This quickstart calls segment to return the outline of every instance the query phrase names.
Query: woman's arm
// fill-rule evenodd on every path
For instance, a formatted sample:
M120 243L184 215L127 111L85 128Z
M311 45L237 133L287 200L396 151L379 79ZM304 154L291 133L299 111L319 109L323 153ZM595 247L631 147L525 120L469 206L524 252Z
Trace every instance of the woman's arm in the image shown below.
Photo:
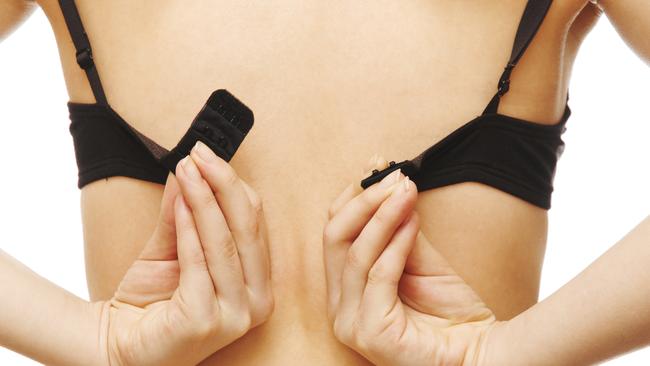
M637 348L650 343L650 216L629 234L575 278L551 296L510 321L496 326L490 334L486 350L485 364L568 365L592 364ZM572 243L576 245L588 245L588 243Z
M600 0L599 4L601 5L605 13L619 33L626 42L644 61L650 65L650 2L646 0Z
M552 296L509 321L496 322L493 314L418 229L417 215L414 210L417 193L403 176L394 174L362 192L356 182L347 188L332 205L324 234L323 246L328 289L328 312L336 337L343 343L354 349L376 364L401 365L458 364L472 365L578 365L595 363L650 343L650 217L579 275Z
M130 266L112 300L92 303L82 300L41 278L0 251L0 344L44 363L54 365L194 365L243 335L250 329L266 321L273 310L273 302L264 217L260 199L250 187L236 175L230 166L203 144L199 144L176 168L176 178L170 175L164 192L157 227L138 259Z
M7 37L20 23L26 19L29 14L35 9L36 5L35 1L17 0L0 0L0 41Z
M60 288L31 271L2 251L0 251L0 292L2 296L0 303L0 345L30 357L46 364L63 365L100 365L105 363L101 358L99 339L102 307L99 303L91 304Z

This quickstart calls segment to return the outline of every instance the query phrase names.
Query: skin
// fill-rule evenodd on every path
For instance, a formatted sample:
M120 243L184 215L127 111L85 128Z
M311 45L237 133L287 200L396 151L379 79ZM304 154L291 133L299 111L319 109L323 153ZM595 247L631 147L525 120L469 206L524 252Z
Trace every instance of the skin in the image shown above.
M354 182L332 204L323 240L328 288L328 314L337 338L377 365L419 365L442 364L484 365L519 364L591 364L650 342L647 292L650 282L646 265L649 259L650 217L557 293L511 320L501 323L421 233L415 206L418 196L413 183L397 172L362 193ZM232 218L237 186L253 208L259 199L239 178L223 179L228 165L200 146L177 167L178 183L171 177L164 192L161 212L154 236L127 273L110 302L88 303L62 290L0 252L0 273L13 280L2 282L3 292L14 292L3 304L0 344L52 365L191 365L245 333L248 328L265 321L272 310L267 262L258 262L268 254L263 242L264 224L262 210L250 210L260 223L245 230L214 227L216 222L236 229L243 212ZM63 351L73 343L75 352ZM377 161L370 169L386 165ZM42 336L34 340L34 330ZM63 331L66 337L55 337ZM603 291L613 296L601 296Z
M591 365L650 343L650 300L647 295L650 290L650 273L647 269L650 253L650 216L581 273L555 293L511 320L496 321L494 314L422 234L414 206L418 198L412 182L399 174L392 174L377 185L362 192L352 183L332 205L323 240L328 287L328 314L337 338L377 365Z
M650 315L648 311L650 304L648 295L650 280L647 264L650 259L650 216L640 223L625 237L576 277L551 296L510 321L499 325L491 336L493 343L486 346L484 364L518 364L541 365L545 364L566 365L588 365L597 363L621 354L650 344ZM553 350L540 358L541 350ZM537 330L531 334L530 329Z
M264 217L258 196L235 175L228 165L204 145L199 145L176 167L177 178L171 177L167 182L155 231L135 262L131 265L112 298L107 301L88 302L60 289L0 252L0 275L12 281L2 281L0 291L13 294L3 300L0 315L0 344L46 364L61 365L194 365L268 319L273 309L273 301Z
M328 314L337 338L377 365L478 364L486 333L495 321L493 313L430 244L420 230L418 214L414 210L418 196L414 183L396 171L380 183L362 192L353 184L341 194L330 209L330 219L325 229L323 244L328 287Z
M274 286L281 298L271 322L219 356L233 362L251 362L257 358L287 362L275 349L295 349L306 358L339 363L363 361L336 342L326 322L319 316L326 303L320 237L329 203L369 156L376 152L396 160L413 156L480 112L495 90L498 76L511 46L523 2L491 4L497 8L487 12L480 6L472 11L450 2L434 6L419 3L403 9L387 3L372 7L374 16L363 19L366 29L382 28L392 11L401 11L405 24L395 26L403 32L363 32L356 38L341 38L350 32L343 25L362 21L356 18L368 10L341 4L324 8L316 3L300 6L297 14L279 12L277 21L268 18L270 9L245 10L231 4L220 4L221 13L244 24L261 24L257 27L239 27L236 22L226 32L226 19L219 16L188 44L188 37L174 32L165 35L165 45L157 44L161 30L183 28L183 22L200 23L205 9L190 7L153 8L144 2L123 19L124 27L111 27L106 16L130 5L113 2L91 7L79 2L112 106L138 129L167 147L173 146L210 91L217 86L227 88L243 99L256 113L258 123L231 165L263 198L268 214ZM486 186L469 183L424 193L418 203L425 232L502 318L510 318L536 302L546 233L546 211ZM89 286L93 300L110 297L124 272L149 236L158 207L161 187L120 177L93 183L81 191ZM558 84L567 84L564 65L571 59L557 61L568 46L565 39L573 17L581 10L555 7L539 38L514 74L511 92L504 100L501 112L543 123L555 123L560 117L566 95ZM92 101L84 76L70 58L74 55L56 5L46 8L59 42L72 101ZM170 22L169 28L142 29L143 43L132 44L131 26L147 16L156 22ZM450 27L458 28L468 14L477 22L464 32L432 39L439 45L455 45L419 51L433 34L440 36ZM286 324L294 324L292 332L309 331L322 348L309 347L305 337L284 337ZM485 58L477 64L475 43L465 41L485 32L486 28L494 36L482 41ZM199 43L210 44L214 34L229 35L217 49L199 48ZM408 36L414 40L398 49L404 56L383 46ZM261 69L223 73L235 65L260 65ZM408 120L412 129L407 134L396 130L397 120ZM503 13L512 15L506 26L496 21ZM191 60L174 49L193 49ZM287 172L302 172L290 179L291 174L276 174L280 165ZM296 4L273 4L274 8L292 9ZM237 53L220 51L234 47L233 42L240 42ZM384 64L361 57L368 52ZM276 37L268 38L268 29L274 24ZM123 88L136 80L143 88ZM259 346L260 352L253 355L243 351ZM445 60L440 67L429 67L436 60ZM307 23L295 22L306 17L315 21ZM403 67L405 58L412 61L408 68ZM310 288L311 297L299 296ZM446 85L445 93L433 85ZM191 69L182 66L197 62ZM169 14L184 15L167 19ZM532 105L529 100L544 100Z
M111 105L138 129L167 147L174 145L206 96L216 86L229 88L256 111L258 124L232 163L238 174L259 193L266 207L276 309L269 321L209 358L229 364L285 364L300 358L323 364L364 364L364 358L337 341L329 322L322 315L328 304L322 260L321 235L329 203L360 164L358 160L377 151L392 158L411 157L480 112L494 92L500 69L506 60L524 2L516 1L471 4L449 3L395 5L389 2L361 8L363 4L274 3L254 9L227 3L158 4L110 2L96 3L78 2ZM499 320L511 318L536 302L546 231L546 212L494 189L477 184L465 183L419 194L416 208L424 237L475 290ZM113 297L120 281L154 231L163 187L117 176L90 184L81 191L89 286L94 300ZM582 1L559 1L554 4L540 32L512 76L511 92L502 101L501 113L546 124L555 123L562 113L571 66L579 45L598 15ZM39 2L53 24L72 101L93 102L85 77L72 60L74 53L56 2ZM480 39L482 57L476 57L476 34L490 35ZM409 120L409 129L396 128L396 121ZM279 167L301 174L276 174ZM218 33L218 47L198 47L214 43ZM357 31L350 33L349 24L355 24ZM137 81L141 88L126 87ZM209 13L213 22L202 21Z
M165 51L187 47L198 49L179 34L169 34L165 46L152 44L160 58L170 63L152 64L150 55L133 55L131 49L147 50L140 45L122 44L131 37L127 34L93 31L93 27L118 29L102 23L103 13L118 10L120 5L89 7L80 2L111 103L135 127L165 146L173 146L210 90L217 85L229 88L255 110L258 123L231 165L260 195L270 213L270 237L275 286L286 302L280 303L270 333L241 344L241 351L267 338L282 339L282 324L292 323L298 306L302 325L317 332L325 354L310 357L329 357L328 347L339 349L325 323L317 319L324 302L325 291L322 271L306 277L299 274L321 267L320 234L329 202L369 155L376 151L396 159L413 156L476 114L489 99L505 56L509 50L521 5L500 10L514 14L507 32L491 25L496 37L487 47L488 58L480 65L468 62L476 47L469 43L448 61L459 63L459 71L449 65L431 73L431 58L441 58L444 50L432 50L415 58L417 43L403 50L415 63L414 72L428 78L413 80L399 55L378 54L391 68L390 73L375 65L369 79L358 69L371 60L361 60L346 70L338 64L360 58L360 54L344 56L343 48L375 50L388 34L370 35L342 43L334 41L342 36L341 22L313 3L304 16L323 16L325 30L301 23L277 29L279 39L287 39L301 56L286 60L291 54L266 36L267 26L234 32L210 26L197 42L209 43L214 34L232 34L223 47L233 47L229 42L245 40L238 48L243 58L228 61L224 52L204 49L203 57L191 56L201 73L178 73L189 60L179 53ZM426 231L433 242L445 243L440 249L503 318L509 318L536 302L546 229L546 212L506 194L481 185L470 183L425 193L419 205ZM121 178L111 179L84 187L82 201L89 286L93 300L111 296L124 270L138 252L153 224L148 218L158 211L159 186ZM551 62L563 49L564 31L557 31L550 26L568 22L561 8L542 31L548 41L533 48L513 77L512 100L504 100L504 113L549 123L559 120L565 95L556 84L563 66L548 69L549 75L538 75L539 66L529 61L544 53L539 61ZM83 75L74 64L66 68L72 100L91 101ZM223 4L225 14L233 13L245 24L269 24L264 7L246 16L239 7ZM427 42L426 34L437 34L448 25L441 20L417 19L417 42ZM69 40L55 9L49 11L62 51L65 66L75 52L62 50ZM468 9L447 5L441 9L426 10L419 6L405 10L407 19L422 11L459 14ZM263 70L240 73L223 73L230 63L264 65ZM530 91L520 75L534 74L536 79L544 77L552 82ZM395 136L395 118L412 121L413 134ZM160 21L169 21L161 11L145 6L131 14L133 20L159 13ZM296 36L297 30L318 34L325 49L314 48L312 40ZM188 21L199 22L203 10L189 7L183 11ZM362 10L338 5L335 9L354 19ZM294 180L276 173L277 167L302 172ZM458 92L442 95L431 85L441 83ZM342 80L353 80L347 93L336 97ZM304 298L295 296L305 288L314 289L321 295ZM356 100L362 95L361 104L351 110L343 100ZM453 43L471 35L461 33L443 41ZM379 6L377 16L387 16L392 6ZM410 86L396 97L392 84ZM452 77L470 69L478 72L466 78ZM142 84L143 88L120 88L135 80ZM329 57L326 64L314 63L324 51ZM333 129L338 133L330 139L317 139ZM169 74L164 85L160 85L160 73ZM548 102L531 106L528 98ZM291 135L299 138L296 144L286 144ZM387 84L386 89L373 88L372 83ZM366 24L370 29L384 23L379 21ZM272 344L266 352L271 351L285 346ZM129 58L129 64L110 61ZM188 90L187 95L178 96L178 89ZM280 13L289 20L300 16ZM489 27L489 19L483 19L480 25ZM389 112L379 105L394 105ZM241 357L242 352L233 351L232 357ZM341 147L332 154L332 145ZM264 62L254 62L264 54ZM149 103L163 107L150 109ZM467 227L482 228L468 232ZM443 218L436 212L447 212Z
M20 1L12 0L10 1L4 1L0 2L0 41L7 37L13 30L19 26L36 7L36 3L29 1Z
M650 65L650 40L647 36L650 32L650 25L647 21L650 11L647 3L642 0L624 0L620 1L606 0L601 2L604 11L606 11L608 19L611 21L621 36L632 49L636 51L640 58Z

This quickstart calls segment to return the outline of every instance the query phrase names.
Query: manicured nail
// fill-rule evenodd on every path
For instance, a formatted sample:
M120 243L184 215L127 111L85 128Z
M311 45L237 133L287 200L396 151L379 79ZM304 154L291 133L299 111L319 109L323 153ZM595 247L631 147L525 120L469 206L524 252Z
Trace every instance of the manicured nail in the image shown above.
M214 158L214 154L203 142L199 141L198 140L192 150L195 151L199 158L200 158L207 162L212 161Z
M188 156L183 159L181 163L184 171L186 174L191 180L198 181L201 179L201 175L198 169L192 159Z
M187 156L186 156L180 160L179 164L178 164L179 166L178 167L182 169L183 169L186 164L187 160L188 159L190 158L188 154Z
M375 153L372 157L371 161L369 163L369 168L372 169L376 167L377 167L378 163L380 159L380 158L379 154Z
M399 169L386 176L378 185L382 188L386 188L390 187L399 181L403 176L403 175Z
M371 156L371 157L363 168L362 171L363 169L362 175L366 175L370 174L371 171L377 167L377 163L379 158L378 154L375 154Z

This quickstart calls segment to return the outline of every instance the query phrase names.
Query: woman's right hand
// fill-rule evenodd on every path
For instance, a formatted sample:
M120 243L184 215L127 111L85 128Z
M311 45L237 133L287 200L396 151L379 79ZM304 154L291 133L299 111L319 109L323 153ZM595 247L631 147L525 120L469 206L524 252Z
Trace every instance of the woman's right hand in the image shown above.
M170 175L163 197L159 222L151 240L126 274L113 298L104 305L104 338L100 336L100 343L105 344L110 365L193 365L242 336L250 329L267 320L274 308L270 280L270 268L263 213L260 200L250 187L239 178L232 168L204 145L199 145L177 166L176 179Z

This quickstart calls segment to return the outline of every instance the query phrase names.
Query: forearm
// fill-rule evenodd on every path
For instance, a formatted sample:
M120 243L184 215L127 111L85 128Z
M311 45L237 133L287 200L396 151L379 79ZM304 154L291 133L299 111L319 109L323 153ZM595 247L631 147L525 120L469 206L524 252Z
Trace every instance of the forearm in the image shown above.
M551 296L510 321L496 326L488 338L485 356L485 364L568 365L592 364L650 343L650 232L650 216L635 229L575 278Z
M100 365L104 363L101 357L104 339L100 339L100 328L107 326L102 324L103 303L90 303L81 299L49 282L0 250L0 292L2 296L0 303L0 345L8 348L46 364L55 365Z
M600 3L608 17L619 33L626 42L646 63L650 65L650 2L646 0L600 0Z

